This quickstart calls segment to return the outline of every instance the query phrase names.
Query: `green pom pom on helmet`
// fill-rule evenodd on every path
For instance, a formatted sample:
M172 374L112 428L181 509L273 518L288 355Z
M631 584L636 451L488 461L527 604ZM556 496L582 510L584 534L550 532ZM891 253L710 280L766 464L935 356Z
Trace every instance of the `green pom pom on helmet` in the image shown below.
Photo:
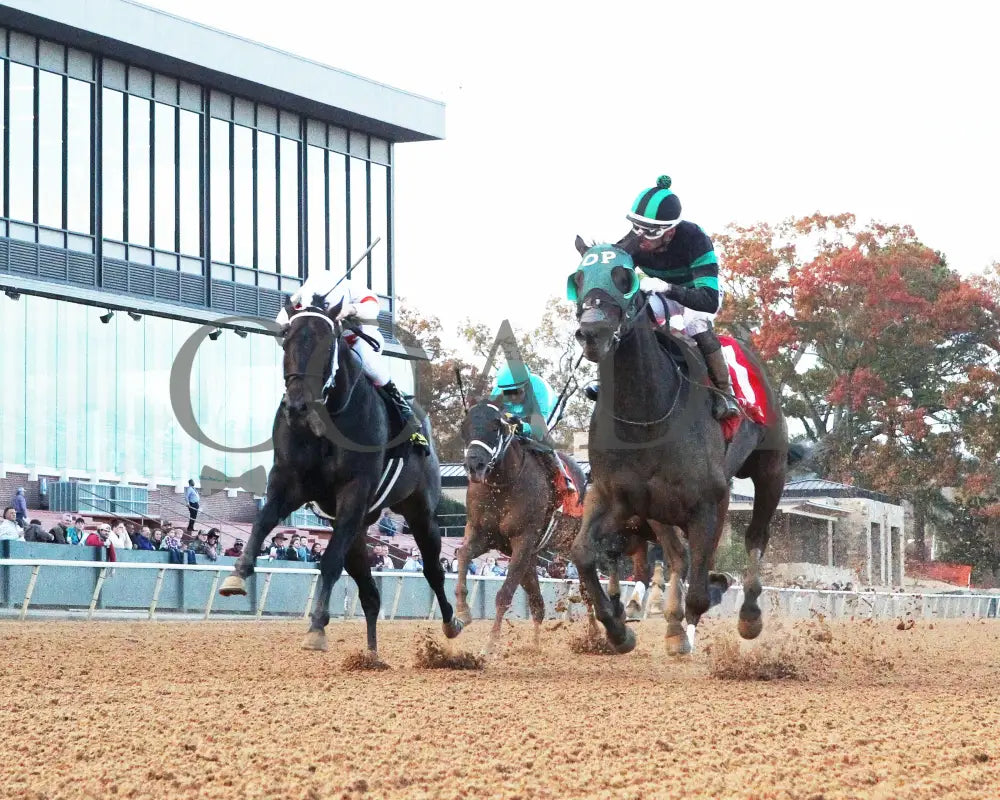
M657 178L655 186L644 190L639 194L627 216L628 220L641 226L659 228L672 228L681 222L681 204L677 195L671 191L672 179L667 175L662 175Z

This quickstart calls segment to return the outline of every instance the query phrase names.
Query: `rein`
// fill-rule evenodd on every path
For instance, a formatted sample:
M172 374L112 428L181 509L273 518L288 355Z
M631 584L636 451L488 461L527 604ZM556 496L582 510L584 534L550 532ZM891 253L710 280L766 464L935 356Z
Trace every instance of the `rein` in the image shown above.
M339 369L339 356L340 334L337 323L326 314L317 311L306 310L293 314L292 320L304 317L314 317L322 320L330 327L333 340L330 350L331 367L329 376L322 389L323 402L325 406L328 393L335 385ZM286 387L291 379L298 378L314 378L323 379L323 373L305 372L293 372L285 374L284 379ZM350 332L368 343L378 352L380 347L376 340L359 330L349 328ZM345 411L353 396L353 384L343 404L335 411L327 410L331 417L336 417ZM355 379L354 386L361 376Z
M632 327L635 321L641 316L642 312L648 309L649 299L648 294L642 293L642 300L631 315L625 311L613 335L609 353L613 355L623 339L634 332ZM644 421L631 420L621 417L609 412L612 419L623 424L640 427L657 425L667 420L675 412L681 393L681 381L685 378L673 359L669 359L677 379L677 387L673 399L665 413L660 417L654 420ZM628 328L623 335L622 330L629 323Z

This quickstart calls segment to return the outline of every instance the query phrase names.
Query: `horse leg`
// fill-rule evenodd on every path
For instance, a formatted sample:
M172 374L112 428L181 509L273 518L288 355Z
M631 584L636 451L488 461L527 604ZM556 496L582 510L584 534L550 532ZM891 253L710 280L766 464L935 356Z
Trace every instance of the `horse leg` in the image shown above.
M422 556L423 564L423 575L437 598L442 617L442 624L445 634L450 638L457 636L464 624L454 616L454 610L445 593L445 574L440 562L441 544L440 530L433 513L433 509L429 509L423 497L419 501L402 504L399 508L400 512L404 516Z
M266 503L255 520L249 539L243 551L234 564L234 573L227 576L219 590L220 596L247 595L245 578L253 574L255 561L268 534L285 518L304 503L306 499L292 476L281 472L277 469L272 469L269 478Z
M691 652L691 644L686 635L684 623L682 580L685 566L685 545L679 528L653 521L648 521L659 542L669 568L669 582L666 595L666 602L662 610L667 623L666 638L666 647L668 655L683 655Z
M529 608L533 623L533 646L536 650L540 648L540 635L545 616L545 605L538 580L538 576L530 563L524 572L520 584L528 596Z
M580 529L571 549L571 559L577 567L580 578L581 586L585 588L593 607L594 616L603 624L609 642L618 653L626 653L635 648L636 636L615 613L613 604L601 585L597 569L597 557L600 543L606 534L604 528L613 522L607 509L598 507L598 500L591 500L589 495Z
M355 537L361 538L359 531L364 515L365 500L370 494L370 488L360 486L357 482L351 482L338 493L337 504L338 511L331 537L320 562L320 579L312 613L310 627L302 644L303 649L327 650L325 629L330 620L329 603L333 587L342 574L348 549L352 546Z
M380 607L380 597L377 586L372 576L367 557L365 537L361 535L357 535L351 544L347 552L344 565L347 572L357 585L359 600L365 615L367 631L367 648L373 654L377 654L377 641L376 628Z
M753 470L750 475L755 489L752 516L745 535L745 544L749 558L749 564L744 580L744 600L739 613L738 632L743 639L754 639L759 635L763 627L761 611L758 602L762 589L760 578L761 561L769 538L769 524L778 505L784 485L786 461L785 453L780 451L759 451L751 456Z
M487 550L484 538L478 529L467 522L463 543L456 552L458 562L455 595L456 602L455 617L463 626L471 624L473 620L467 600L468 593L467 588L468 567L470 562ZM452 626L446 626L445 635L457 636L462 627Z
M619 575L619 559L612 559L608 585L608 596L612 604L614 616L624 621L625 617L625 609L621 599L621 591Z
M687 531L688 547L690 555L690 562L688 574L688 587L685 605L688 637L693 650L694 640L694 630L702 615L710 608L709 575L709 566L713 553L711 548L715 537L717 522L717 503L703 503L690 522Z
M645 539L633 543L631 550L633 565L633 574L636 582L630 599L626 607L626 619L637 620L641 619L643 602L650 585L649 579L648 548ZM639 587L640 583L644 588L642 595L639 594Z
M537 536L528 537L524 534L510 538L512 551L511 558L505 578L495 598L495 617L488 642L482 653L487 656L493 656L499 648L503 620L509 608L518 585L523 581L526 572L530 570L531 564L534 560L534 554L532 550L532 544L537 540Z

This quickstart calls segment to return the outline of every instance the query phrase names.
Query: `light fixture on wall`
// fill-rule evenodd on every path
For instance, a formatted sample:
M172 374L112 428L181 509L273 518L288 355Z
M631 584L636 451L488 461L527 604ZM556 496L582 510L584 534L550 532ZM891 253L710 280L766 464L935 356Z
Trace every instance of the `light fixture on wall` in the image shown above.
M5 295L10 299L15 301L20 299L20 293L14 289L10 288L4 290Z
M109 309L105 314L99 316L99 318L102 323L107 324L110 322L114 315L113 311Z
M208 334L208 338L213 341L218 340L222 332L221 328L216 328Z
M241 338L246 338L248 334L247 331L240 329L236 328L238 329L234 329L235 334Z
M142 319L142 314L135 311L130 311L126 312L130 318L135 321L138 321Z

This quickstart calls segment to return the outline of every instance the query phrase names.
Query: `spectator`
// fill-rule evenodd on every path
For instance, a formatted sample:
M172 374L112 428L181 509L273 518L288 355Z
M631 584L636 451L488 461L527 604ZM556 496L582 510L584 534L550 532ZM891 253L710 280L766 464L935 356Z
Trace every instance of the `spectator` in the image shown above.
M85 530L86 523L83 517L79 516L75 518L74 523L66 532L67 543L75 545L82 544L86 535Z
M418 549L414 547L410 551L409 555L402 566L402 571L411 571L415 572L423 570L422 558Z
M0 521L0 540L23 540L23 533L20 526L16 523L16 512L13 506L5 508L2 521Z
M50 529L49 534L52 538L47 540L62 544L76 544L77 542L71 540L70 530L73 530L73 519L72 515L67 513L62 515L61 522Z
M133 544L127 533L124 523L119 521L111 530L109 541L116 549L121 550L133 549Z
M319 541L313 543L308 556L308 562L319 562L322 558L323 553Z
M104 523L99 525L97 529L90 532L84 539L84 546L90 546L107 547L109 538L111 533L111 525Z
M28 508L24 488L18 488L13 499L13 507L15 511L15 523L22 529L26 527L26 523L28 512Z
M370 545L366 547L366 554L368 566L371 571L379 571L381 563L380 545L372 546Z
M380 560L378 569L382 571L392 571L397 569L396 563L389 553L388 545L384 545L376 546L376 551L379 555Z
M449 559L446 557L441 557L440 562L443 572L447 574L447 573L451 572L451 567Z
M396 535L397 531L397 527L394 521L391 517L389 508L383 508L378 523L378 530L381 535L388 537L392 537Z
M467 568L467 574L472 575L477 575L477 566L474 561L469 561ZM455 573L459 573L459 561L457 555L452 561L452 567L451 571Z
M544 564L538 564L536 567L536 573L539 578L550 578L551 576L549 571Z
M162 528L157 527L152 530L151 543L153 545L152 549L158 551L163 549L163 542L164 536Z
M207 558L212 561L216 561L219 554L219 532L218 528L211 528L206 535L205 554Z
M291 561L299 561L298 549L300 538L299 536L293 535L285 552L285 559Z
M272 560L288 560L288 548L286 545L286 536L282 533L278 533L273 537L272 546L268 553L268 557Z
M238 558L243 554L244 544L243 540L237 539L231 547L224 552L224 556Z
M558 579L564 579L566 574L566 563L561 556L556 556L548 567L548 573L550 577Z
M51 543L56 541L55 537L52 532L46 532L43 528L39 519L32 519L28 525L24 532L24 540L27 542L34 542Z
M133 549L137 549L138 530L135 524L131 522L123 522L126 533L133 545Z
M566 564L565 574L564 576L566 580L578 580L579 576L577 568L575 564L571 561Z
M194 527L200 506L200 497L194 486L194 480L189 478L188 485L185 490L185 496L189 512L189 520L186 532L190 533L194 531Z
M168 552L169 563L174 564L184 564L186 559L190 563L195 563L194 558L194 553L185 553L184 546L179 535L178 536L172 528L168 527L164 532L162 543L162 549Z
M135 538L134 545L134 549L151 551L156 549L152 540L150 529L146 526L142 526Z
M498 565L495 557L489 556L486 560L481 569L479 574L482 576L502 576L503 572Z
M299 538L299 542L296 551L298 556L298 560L304 562L308 561L310 552L306 538L303 536Z

